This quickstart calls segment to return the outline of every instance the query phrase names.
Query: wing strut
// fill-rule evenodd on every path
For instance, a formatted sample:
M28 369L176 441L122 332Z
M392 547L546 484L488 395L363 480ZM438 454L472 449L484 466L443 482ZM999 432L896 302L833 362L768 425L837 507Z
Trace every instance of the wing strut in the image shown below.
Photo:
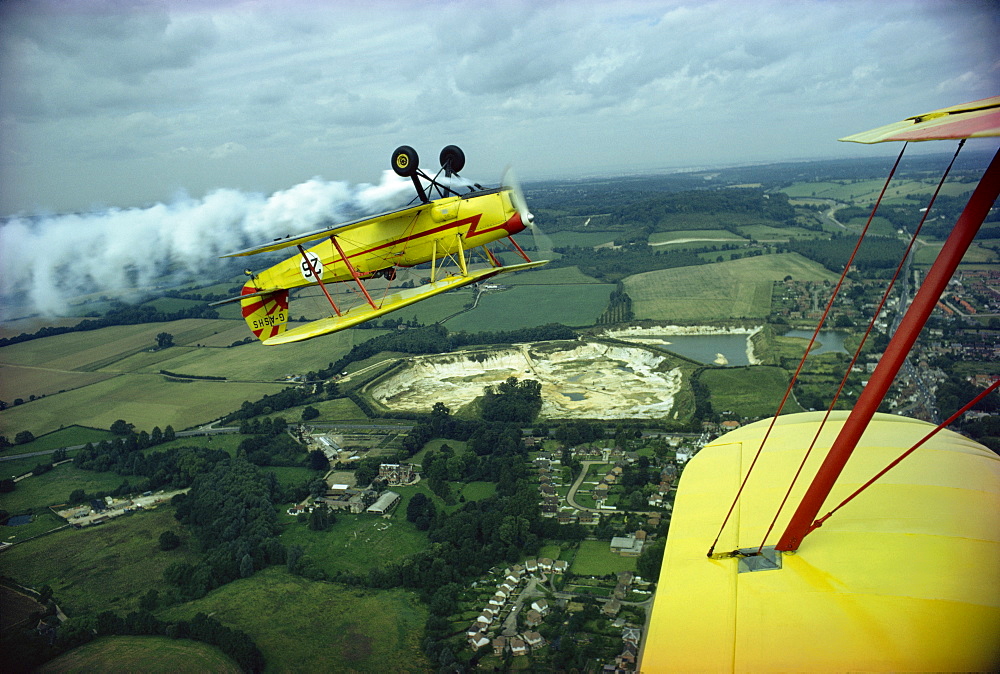
M377 310L378 308L372 299L364 285L358 273L348 259L338 241L336 236L331 235L330 239L341 257L341 259L344 263L364 295L367 301L372 308Z
M520 246L515 241L512 236L508 236L507 238L513 245L516 250L523 259L528 262L531 262L530 258L526 254Z
M1000 151L998 151L984 174L895 332L866 387L862 391L844 425L775 548L783 552L795 552L804 537L818 526L815 519L827 496L889 388L922 328L941 296L958 265L1000 193Z
M307 255L301 244L295 244L302 257L307 268L316 280L337 316L340 317L341 313L332 298L321 278L322 272L322 263L318 259L314 262L320 267L317 269L313 261Z

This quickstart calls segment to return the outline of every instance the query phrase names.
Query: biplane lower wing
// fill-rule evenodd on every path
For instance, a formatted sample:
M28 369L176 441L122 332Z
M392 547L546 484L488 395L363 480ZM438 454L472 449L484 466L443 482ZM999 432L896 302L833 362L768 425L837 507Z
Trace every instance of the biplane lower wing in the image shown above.
M262 340L263 344L270 346L302 341L348 328L397 310L433 296L505 273L526 270L546 264L546 260L501 267L486 268L479 270L470 270L467 275L455 275L414 288L402 289L383 298L377 309L365 304L353 308L337 316L322 319L294 328L286 330L272 337Z

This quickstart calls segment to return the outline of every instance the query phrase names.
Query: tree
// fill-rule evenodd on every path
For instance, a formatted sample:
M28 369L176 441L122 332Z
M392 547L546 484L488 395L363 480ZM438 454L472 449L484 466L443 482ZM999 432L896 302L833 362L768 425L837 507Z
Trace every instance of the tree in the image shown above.
M330 464L325 454L320 450L311 450L308 456L308 464L310 469L317 470L325 470L329 468Z
M255 570L252 557L248 554L245 553L240 563L240 578L246 578L252 576Z
M1 480L0 481L0 493L8 493L13 492L16 488L16 484L14 480L10 478L6 478Z
M85 489L79 488L72 491L69 497L70 503L80 503L86 500L86 494Z
M316 418L320 416L319 410L311 406L307 406L302 410L301 417L303 421L309 421Z
M169 530L161 533L159 540L159 546L161 550L166 551L175 549L179 547L181 543L179 536L175 533Z
M134 425L127 422L121 419L118 419L111 425L109 430L116 435L121 436L128 436L134 431Z
M154 589L150 589L139 599L139 608L143 611L153 612L157 607L159 602L158 590Z
M174 345L173 340L173 335L166 332L162 332L156 335L157 349L164 349L170 347Z
M163 441L164 443L173 441L175 438L175 433L172 425L167 425L163 432Z
M31 431L26 430L18 432L15 436L14 441L16 445L26 444L33 441L35 437Z

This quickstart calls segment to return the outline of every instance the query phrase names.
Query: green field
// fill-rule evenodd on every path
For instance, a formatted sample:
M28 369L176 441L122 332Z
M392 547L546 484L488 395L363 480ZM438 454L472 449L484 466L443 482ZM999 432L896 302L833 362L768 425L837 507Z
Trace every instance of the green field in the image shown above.
M741 318L764 319L770 313L772 284L788 275L797 280L835 280L836 276L820 265L794 253L776 254L697 266L654 271L628 277L624 281L626 290L632 299L636 319L648 319L666 321L705 322Z
M580 542L580 547L569 571L579 576L598 576L625 571L636 571L637 557L623 557L610 551L609 541L597 541L585 540Z
M790 197L804 197L825 198L847 203L856 203L860 205L867 205L874 202L885 185L885 179L872 179L868 180L846 180L796 183L781 190ZM925 181L900 179L891 184L884 198L885 203L915 203L904 198L910 194L930 195L936 185L936 180ZM970 192L974 187L974 183L961 183L953 181L943 185L941 194L952 196L961 196Z
M614 241L616 237L621 235L621 232L603 231L588 231L584 232L574 231L561 231L546 235L549 243L554 247L561 248L574 246L577 247L592 247Z
M812 239L817 238L817 232L795 227L776 227L768 225L758 225L739 226L740 231L746 236L756 241L786 241L797 238Z
M284 385L204 381L196 382L174 382L160 375L126 374L76 390L45 398L6 410L0 418L0 433L11 436L21 430L29 430L37 435L57 429L68 421L89 426L107 428L119 418L134 424L137 430L151 431L153 427L171 425L178 430L209 422L240 407L244 400L257 400L265 394L278 392Z
M242 670L234 661L213 646L193 640L146 636L118 636L101 638L70 651L40 667L38 672L86 674L92 672L142 672L167 674L177 672L210 672L239 674Z
M311 531L305 523L306 518L287 517L289 522L282 530L281 541L285 546L300 545L315 565L330 575L345 571L356 574L366 574L369 568L400 561L407 556L423 550L427 544L426 534L417 530L414 525L406 521L405 504L401 503L389 520L368 514L336 513L337 522L327 531Z
M961 265L997 263L1000 259L996 247L996 240L974 241L962 259ZM934 243L921 246L915 250L913 261L916 265L929 267L934 261L943 246L943 243Z
M122 614L136 610L138 599L150 589L157 589L162 593L169 588L162 578L163 569L175 562L195 563L199 556L190 549L189 534L174 520L172 507L161 507L155 510L116 518L102 525L78 530L70 528L12 547L4 552L2 558L4 573L31 587L50 585L61 608L71 616L95 615L108 609ZM165 552L159 550L158 537L165 530L176 532L183 542L180 548Z
M700 376L700 381L709 389L713 411L720 413L730 411L736 415L751 418L771 416L776 410L786 389L789 379L788 373L782 368L769 366L754 366L745 368L705 369ZM793 398L784 405L783 414L804 411Z
M421 644L427 612L413 593L402 590L385 591L347 588L336 584L310 581L289 575L283 568L269 568L248 579L235 581L215 590L202 599L164 610L159 617L165 620L191 619L198 611L211 615L224 624L246 632L260 648L267 662L266 672L317 671L368 672L426 672L434 669L423 654Z
M6 449L8 455L43 451L85 444L89 442L95 443L108 439L113 439L114 435L110 431L76 425L73 425L35 438L32 442Z
M78 469L70 462L59 465L43 475L30 477L20 481L13 492L0 495L0 508L12 513L22 512L29 508L43 508L51 505L68 503L69 496L75 489L83 489L89 494L116 489L126 478L111 472L101 472ZM32 463L29 469L35 465L50 460L50 457L37 457L26 460ZM6 461L0 464L0 470L7 468ZM132 477L133 482L141 478ZM19 527L10 531L18 531Z
M570 326L592 326L607 306L609 296L616 286L608 284L569 285L542 285L538 286L520 285L501 292L483 294L477 309L459 315L444 324L452 332L464 331L469 332L498 331L545 325L549 323L560 323Z

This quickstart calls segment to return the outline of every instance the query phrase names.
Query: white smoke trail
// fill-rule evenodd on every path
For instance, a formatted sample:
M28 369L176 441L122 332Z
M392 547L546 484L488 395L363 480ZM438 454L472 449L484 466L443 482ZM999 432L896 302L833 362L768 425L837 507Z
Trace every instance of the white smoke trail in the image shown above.
M387 170L378 185L331 182L316 178L268 196L221 188L198 200L185 197L145 208L113 209L95 213L13 217L0 227L0 300L5 318L32 312L48 316L66 315L70 300L83 294L104 293L120 297L140 289L190 278L212 279L212 274L224 268L218 256L278 237L302 232L355 217L402 206L412 194L412 183Z

